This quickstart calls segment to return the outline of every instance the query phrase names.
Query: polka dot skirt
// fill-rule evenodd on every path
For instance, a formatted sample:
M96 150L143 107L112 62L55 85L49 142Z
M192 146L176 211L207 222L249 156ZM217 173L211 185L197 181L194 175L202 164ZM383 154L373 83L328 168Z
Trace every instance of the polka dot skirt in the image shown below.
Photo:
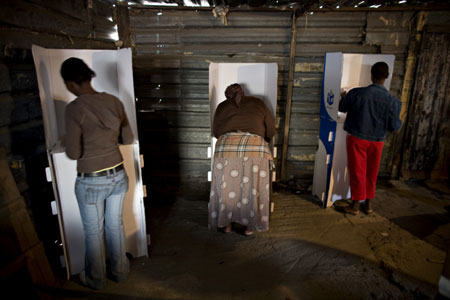
M269 229L269 199L270 191L269 160L265 158L255 157L233 158L216 158L214 160L213 176L211 186L210 198L208 207L209 211L209 225L212 230L218 227L224 227L233 222L246 226L248 230L256 231L264 231Z

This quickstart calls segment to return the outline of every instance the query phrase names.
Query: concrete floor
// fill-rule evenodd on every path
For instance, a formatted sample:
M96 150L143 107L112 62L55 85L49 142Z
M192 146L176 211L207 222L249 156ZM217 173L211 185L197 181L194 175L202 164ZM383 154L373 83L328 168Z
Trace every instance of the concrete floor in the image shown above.
M247 238L236 232L228 234L207 230L207 202L202 199L195 201L180 198L170 206L152 207L146 215L152 240L148 258L133 258L131 273L126 282L119 284L108 280L106 290L94 291L80 285L76 280L62 282L61 288L43 289L43 294L58 299L260 299L432 299L436 294L436 286L443 267L446 249L450 246L450 191L447 182L432 181L420 182L389 181L379 183L374 204L375 214L352 216L340 213L331 208L323 210L310 194L295 194L284 191L274 192L275 212L271 215L270 230Z

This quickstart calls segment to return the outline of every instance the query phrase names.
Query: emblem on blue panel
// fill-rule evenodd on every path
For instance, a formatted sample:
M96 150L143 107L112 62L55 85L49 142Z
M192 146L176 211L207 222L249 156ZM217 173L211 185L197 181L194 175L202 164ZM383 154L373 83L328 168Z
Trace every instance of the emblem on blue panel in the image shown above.
M334 103L334 92L333 94L332 90L330 90L327 95L327 102L330 106L331 105Z

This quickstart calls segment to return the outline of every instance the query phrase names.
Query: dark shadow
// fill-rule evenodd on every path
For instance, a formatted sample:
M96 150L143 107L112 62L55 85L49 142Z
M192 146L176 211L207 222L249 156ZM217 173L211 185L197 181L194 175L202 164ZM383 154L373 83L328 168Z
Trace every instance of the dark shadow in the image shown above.
M224 234L207 228L207 203L179 199L173 206L169 214L162 221L154 217L158 210L167 208L154 208L149 216L150 225L153 230L153 250L149 259L139 258L134 261L131 272L132 276L125 282L117 285L109 281L105 291L89 291L83 287L44 290L50 295L94 299L154 299L156 294L165 299L225 299L237 294L241 299L430 299L436 294L436 287L393 269L382 261L374 262L340 250L294 238L296 229L279 228L267 235L259 233L249 238L235 232ZM276 237L276 232L286 234L292 236L287 238ZM283 226L275 221L271 224L276 227Z
M157 110L141 112L138 107L137 117L140 146L140 151L144 156L143 181L146 186L147 192L147 202L152 206L163 206L172 204L176 199L178 192L180 171L179 162L180 164L178 145L176 142L176 128L173 127L174 121L177 117L175 112L164 110Z
M63 100L55 99L54 100L53 102L54 104L56 116L56 121L58 133L58 137L59 139L65 135L65 111L66 107L69 103Z
M83 299L116 300L159 300L162 298L147 296L141 296L143 297L117 294L111 294L111 292L106 292L90 290L87 289L83 291L77 290L68 290L63 288L53 287L39 286L35 288L39 294L40 298L31 298L34 299L56 299ZM50 298L54 296L56 298ZM30 299L29 297L25 299ZM178 300L177 298L173 300Z
M294 194L300 196L302 200L305 200L318 206L323 208L323 204L320 199L315 196L313 196L310 190L311 185L311 181L307 180L293 179L285 182L277 181L272 183L273 192L277 192L283 194Z
M61 265L60 257L63 253L57 215L52 214L51 202L55 199L51 182L47 182L45 169L49 166L45 143L45 136L42 122L42 112L39 105L39 113L28 111L16 112L27 115L21 121L20 129L11 130L11 156L20 158L21 163L15 163L10 168L27 206L28 211L39 239L43 243L47 258L55 275L65 277L65 271ZM5 61L10 71L19 66L18 73L22 74L24 66L28 66L30 71L26 73L29 77L23 78L15 75L17 82L13 82L11 94L21 94L31 98L39 97L36 73L30 49L23 53L21 52ZM24 281L20 288L16 289L17 297L26 292L28 286ZM42 74L47 79L48 73L44 65L40 65ZM48 82L44 87L45 92L51 91ZM9 289L11 284L6 283Z
M404 216L396 218L391 218L390 221L419 238L419 239L424 240L433 245L445 251L450 244L450 237L447 237L446 241L447 243L433 239L427 239L427 237L433 233L438 228L445 225L450 223L450 212L440 214L429 214L409 216Z
M438 228L450 223L450 211L440 209L435 205L449 204L448 195L438 190L431 190L423 180L408 180L403 182L406 188L399 188L388 181L381 181L377 183L377 193L383 191L383 194L387 192L393 197L387 199L384 197L377 196L373 202L373 207L374 211L415 236L445 251L450 241L448 238L435 238L436 234L433 234ZM435 212L439 213L427 213L427 211Z

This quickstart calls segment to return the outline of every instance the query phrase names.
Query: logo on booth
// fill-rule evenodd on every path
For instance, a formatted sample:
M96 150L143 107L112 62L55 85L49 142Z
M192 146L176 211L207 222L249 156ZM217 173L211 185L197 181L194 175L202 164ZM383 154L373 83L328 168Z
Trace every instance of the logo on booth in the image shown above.
M334 92L333 94L332 90L330 90L327 95L327 102L330 106L331 105L334 103Z

